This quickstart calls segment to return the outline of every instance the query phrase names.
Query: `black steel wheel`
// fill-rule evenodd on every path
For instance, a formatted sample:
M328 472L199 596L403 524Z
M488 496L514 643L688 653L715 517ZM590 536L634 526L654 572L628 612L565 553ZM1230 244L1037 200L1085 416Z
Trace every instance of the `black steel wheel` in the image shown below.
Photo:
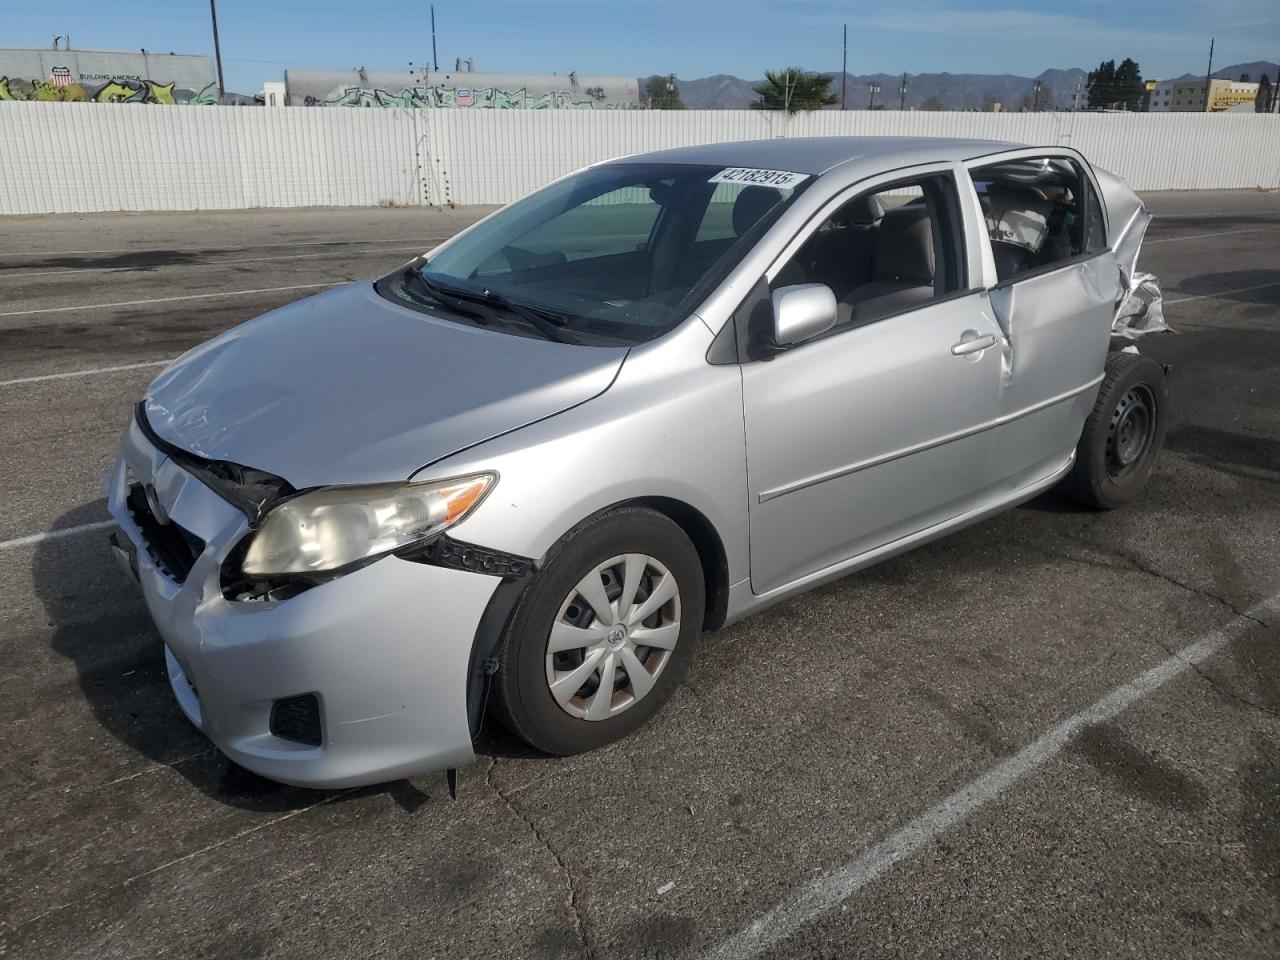
M1077 449L1075 465L1062 484L1064 492L1084 505L1097 509L1114 509L1135 499L1145 488L1164 439L1168 417L1168 389L1165 369L1156 361L1135 353L1113 352L1108 357L1105 375L1093 410L1087 419Z

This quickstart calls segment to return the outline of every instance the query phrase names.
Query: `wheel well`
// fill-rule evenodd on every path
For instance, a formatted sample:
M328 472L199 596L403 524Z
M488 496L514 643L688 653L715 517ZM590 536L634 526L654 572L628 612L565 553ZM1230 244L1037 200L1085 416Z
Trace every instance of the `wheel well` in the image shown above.
M706 594L704 629L713 630L723 625L727 611L729 595L729 571L723 543L713 524L697 509L682 501L664 497L644 497L629 501L663 514L682 528L697 550L702 567Z

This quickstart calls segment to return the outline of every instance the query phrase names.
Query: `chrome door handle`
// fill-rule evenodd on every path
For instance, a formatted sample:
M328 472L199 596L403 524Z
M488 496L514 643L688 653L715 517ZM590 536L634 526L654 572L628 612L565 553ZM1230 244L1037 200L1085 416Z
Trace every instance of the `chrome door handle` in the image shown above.
M956 356L965 356L983 351L997 344L997 336L990 334L981 336L977 336L970 339L963 339L951 347L951 353Z

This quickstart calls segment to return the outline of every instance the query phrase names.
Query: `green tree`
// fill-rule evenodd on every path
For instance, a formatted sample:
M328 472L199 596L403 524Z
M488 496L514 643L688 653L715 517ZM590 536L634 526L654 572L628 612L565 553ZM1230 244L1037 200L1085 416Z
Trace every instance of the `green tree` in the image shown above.
M1127 57L1116 69L1115 78L1115 99L1122 108L1131 111L1141 111L1145 92L1145 88L1138 63Z
M943 110L944 106L941 100L935 94L924 100L921 104L919 110L937 112Z
M831 78L818 73L806 71L796 66L777 71L765 70L765 81L752 87L760 97L760 101L751 103L752 109L785 110L791 115L801 110L814 110L837 103L839 98L829 90Z
M645 79L644 101L650 109L661 109L684 110L686 106L681 99L677 82L674 74L670 75L651 75Z
M1117 68L1114 59L1100 63L1098 69L1088 74L1088 108L1093 109L1125 109L1135 111L1141 110L1145 91L1138 63L1130 58L1125 58Z
M1089 72L1087 80L1088 96L1088 109L1097 109L1108 108L1115 102L1116 80L1116 69L1114 59L1100 63L1097 69Z

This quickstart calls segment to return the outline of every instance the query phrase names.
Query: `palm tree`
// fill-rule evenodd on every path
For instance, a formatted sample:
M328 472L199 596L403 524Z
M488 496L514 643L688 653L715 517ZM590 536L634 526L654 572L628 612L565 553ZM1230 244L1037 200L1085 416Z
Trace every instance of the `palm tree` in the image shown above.
M784 110L791 115L801 110L813 110L837 103L838 97L828 89L831 82L830 77L796 67L777 71L765 70L765 81L752 87L761 100L750 105L755 109Z

